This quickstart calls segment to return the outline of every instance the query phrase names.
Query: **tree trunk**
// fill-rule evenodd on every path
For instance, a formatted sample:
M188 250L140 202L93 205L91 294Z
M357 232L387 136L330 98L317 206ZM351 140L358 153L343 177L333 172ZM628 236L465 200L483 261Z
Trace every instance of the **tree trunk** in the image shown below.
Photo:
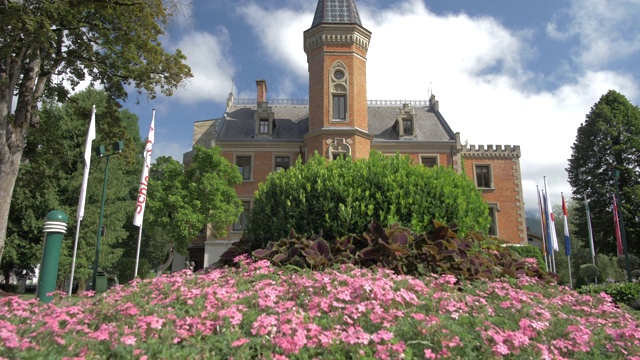
M5 74L0 74L1 85L0 92L0 264L1 262L6 240L6 233L12 196L19 169L29 125L38 122L37 105L37 100L42 94L46 77L39 79L41 60L39 50L31 54L31 59L21 71L22 76L19 86L16 108L13 117L10 113L15 82L7 80L12 77ZM14 70L18 71L17 64Z
M22 155L22 151L12 154L7 148L0 150L0 263L2 260L2 256L5 245L6 235L12 196L19 169L20 161Z
M168 246L168 250L169 256L166 262L163 264L156 267L156 277L160 277L163 273L171 264L174 258L174 245L175 244L171 243Z

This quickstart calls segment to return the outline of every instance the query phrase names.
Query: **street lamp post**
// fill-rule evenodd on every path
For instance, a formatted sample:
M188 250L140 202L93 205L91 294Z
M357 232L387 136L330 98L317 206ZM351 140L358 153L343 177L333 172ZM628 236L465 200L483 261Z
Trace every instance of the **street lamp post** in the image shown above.
M618 215L620 224L620 230L622 239L623 247L623 251L625 256L626 266L626 270L629 283L632 281L630 261L627 245L625 228L624 225L623 212L619 211ZM614 168L613 171L617 201L619 205L619 208L622 208L622 199L620 198L619 187L619 170Z
M93 270L92 283L92 290L96 292L97 276L99 261L99 255L101 244L102 228L105 204L109 162L110 156L121 153L124 148L123 141L117 141L113 143L113 153L105 155L105 146L100 146L95 148L95 151L98 157L106 157L106 162L103 189L98 228L96 248L95 258Z

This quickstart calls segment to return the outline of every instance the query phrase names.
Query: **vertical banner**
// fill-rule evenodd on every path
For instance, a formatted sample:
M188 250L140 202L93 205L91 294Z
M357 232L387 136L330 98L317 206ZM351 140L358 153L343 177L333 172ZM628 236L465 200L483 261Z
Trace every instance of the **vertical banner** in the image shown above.
M617 255L622 257L623 253L623 248L621 234L619 219L618 207L617 202L615 195L613 195L613 213L615 229L615 233L617 248Z
M148 138L145 145L144 156L145 161L142 172L139 189L137 196L137 202L133 222L134 225L141 227L143 219L147 196L147 191L149 172L151 161L152 148L154 140L154 132L155 108L152 113L152 118Z

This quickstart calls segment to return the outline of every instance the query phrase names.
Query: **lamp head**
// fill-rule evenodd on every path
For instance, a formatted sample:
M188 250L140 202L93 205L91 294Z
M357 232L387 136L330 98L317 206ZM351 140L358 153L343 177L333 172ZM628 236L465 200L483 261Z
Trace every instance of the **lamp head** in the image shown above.
M106 151L104 146L99 146L95 148L94 147L94 151L98 157L103 157L105 155Z
M123 141L117 141L115 142L114 142L112 146L113 146L113 152L115 153L119 153L123 151L124 149L124 145Z

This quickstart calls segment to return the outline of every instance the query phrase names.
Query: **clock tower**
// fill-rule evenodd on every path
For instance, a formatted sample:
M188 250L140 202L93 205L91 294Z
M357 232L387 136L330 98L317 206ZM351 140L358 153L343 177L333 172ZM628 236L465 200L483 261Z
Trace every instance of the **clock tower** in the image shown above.
M331 159L341 156L351 156L355 158L368 157L373 136L368 133L368 125L366 83L366 59L371 33L363 27L354 0L319 0L311 27L304 32L304 49L307 55L309 78L309 132L304 136L308 155L317 152Z

